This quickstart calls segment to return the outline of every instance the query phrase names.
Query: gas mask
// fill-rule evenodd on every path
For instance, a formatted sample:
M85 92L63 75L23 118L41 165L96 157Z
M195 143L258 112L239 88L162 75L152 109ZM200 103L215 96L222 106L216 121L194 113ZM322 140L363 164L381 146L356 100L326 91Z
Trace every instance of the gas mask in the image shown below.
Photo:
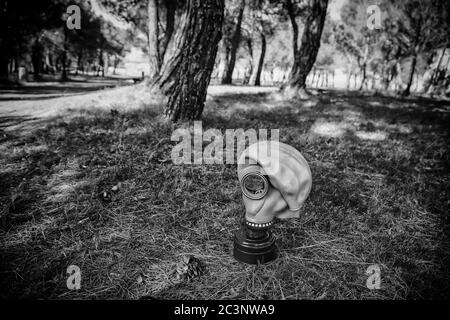
M243 201L246 209L244 226L236 233L234 241L234 255L237 260L251 264L264 263L275 259L276 255L275 241L270 229L276 218L281 219L298 218L303 204L309 195L312 185L312 175L308 164L300 152L288 145L275 141L261 141L250 146L243 152L238 162L238 177L243 195Z

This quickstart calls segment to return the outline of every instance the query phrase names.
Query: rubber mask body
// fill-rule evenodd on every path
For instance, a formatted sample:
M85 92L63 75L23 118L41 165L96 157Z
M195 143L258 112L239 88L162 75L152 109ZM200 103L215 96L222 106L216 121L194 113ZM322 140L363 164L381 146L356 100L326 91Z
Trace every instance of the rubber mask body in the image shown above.
M288 145L274 141L261 141L250 146L244 151L239 160L238 165L238 176L244 192L243 199L246 210L245 216L246 220L253 223L260 224L271 222L274 218L285 219L299 217L300 213L301 207L309 195L312 185L312 180L311 171L306 161L299 151ZM268 182L267 190L264 191L264 196L251 198L246 194L243 183L247 176L256 175L264 177Z

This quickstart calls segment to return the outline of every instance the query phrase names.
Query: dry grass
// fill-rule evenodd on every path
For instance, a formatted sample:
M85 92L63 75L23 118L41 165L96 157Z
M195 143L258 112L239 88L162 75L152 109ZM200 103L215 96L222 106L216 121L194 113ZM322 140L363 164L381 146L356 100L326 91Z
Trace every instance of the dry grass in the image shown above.
M449 106L436 102L353 95L336 92L322 92L317 102L307 104L296 101L285 101L271 94L215 93L209 98L203 121L203 128L281 128L280 139L302 151L313 172L313 188L301 219L279 223L274 229L281 255L275 262L261 266L249 266L236 262L231 255L233 232L237 229L244 210L234 166L174 166L170 160L172 125L160 120L158 108L148 105L130 110L120 102L120 113L111 113L108 108L95 108L95 103L40 123L41 127L29 132L7 132L0 137L1 297L102 299L176 298L189 299L369 299L448 298L450 293L449 272L449 155L448 134ZM174 272L185 255L191 255L201 261L207 271L192 279L175 279ZM82 290L71 291L66 288L66 268L74 263L82 269ZM382 289L367 290L365 269L373 263L381 265ZM101 195L105 191L111 192L111 201L103 201ZM112 187L119 185L117 192L110 191Z

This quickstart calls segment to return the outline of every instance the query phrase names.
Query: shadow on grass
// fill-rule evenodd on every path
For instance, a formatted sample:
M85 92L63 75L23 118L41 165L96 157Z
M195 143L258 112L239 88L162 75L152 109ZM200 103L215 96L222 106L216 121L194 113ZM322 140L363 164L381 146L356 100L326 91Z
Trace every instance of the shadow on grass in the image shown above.
M75 298L137 298L262 299L364 299L449 298L448 178L447 113L433 103L378 97L366 97L330 92L322 95L316 105L309 106L300 101L273 100L269 94L249 95L215 95L208 103L203 120L203 128L281 129L280 138L300 150L310 164L313 174L313 189L300 219L281 223L274 229L280 251L279 258L273 263L259 267L245 266L233 260L231 253L232 238L244 211L234 165L174 166L171 161L171 134L176 127L163 121L153 107L123 113L88 110L52 119L46 127L32 131L28 137L12 137L0 144L2 165L0 202L2 210L1 287L3 297ZM190 280L180 280L177 276L190 266L180 265L180 258L191 254L207 265L207 271ZM66 287L66 268L72 264L79 265L83 273L82 290L70 292ZM382 290L366 289L366 267L379 263L382 271ZM315 129L328 126L343 129L339 135ZM368 133L383 133L381 141ZM15 207L23 199L24 207Z
M35 120L38 120L38 118L26 116L0 116L0 128L5 128L16 125ZM2 139L1 136L0 139Z

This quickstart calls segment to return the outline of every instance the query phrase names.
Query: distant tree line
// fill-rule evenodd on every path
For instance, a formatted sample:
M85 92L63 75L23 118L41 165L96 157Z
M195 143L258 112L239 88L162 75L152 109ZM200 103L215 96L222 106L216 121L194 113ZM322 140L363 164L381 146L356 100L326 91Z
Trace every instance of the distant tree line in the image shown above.
M353 76L360 75L358 89L393 90L397 91L403 95L409 95L415 79L416 85L421 79L423 83L423 93L442 88L449 94L450 79L447 74L449 61L442 61L449 47L450 33L450 2L446 0L431 0L427 1L411 0L389 0L376 2L382 15L381 28L372 30L367 27L367 17L366 8L373 3L368 0L348 0L341 12L341 23L333 23L331 35L334 39L334 46L347 58L348 66L348 87Z
M17 78L19 68L24 67L32 73L35 81L40 80L43 74L50 74L63 81L68 79L69 68L73 67L75 73L83 73L90 72L104 76L108 66L117 67L125 51L128 36L125 31L117 29L112 23L97 15L93 11L89 1L47 0L34 1L16 0L2 0L0 4L0 78L4 80ZM75 4L79 6L81 15L81 29L68 29L66 25L68 7Z

